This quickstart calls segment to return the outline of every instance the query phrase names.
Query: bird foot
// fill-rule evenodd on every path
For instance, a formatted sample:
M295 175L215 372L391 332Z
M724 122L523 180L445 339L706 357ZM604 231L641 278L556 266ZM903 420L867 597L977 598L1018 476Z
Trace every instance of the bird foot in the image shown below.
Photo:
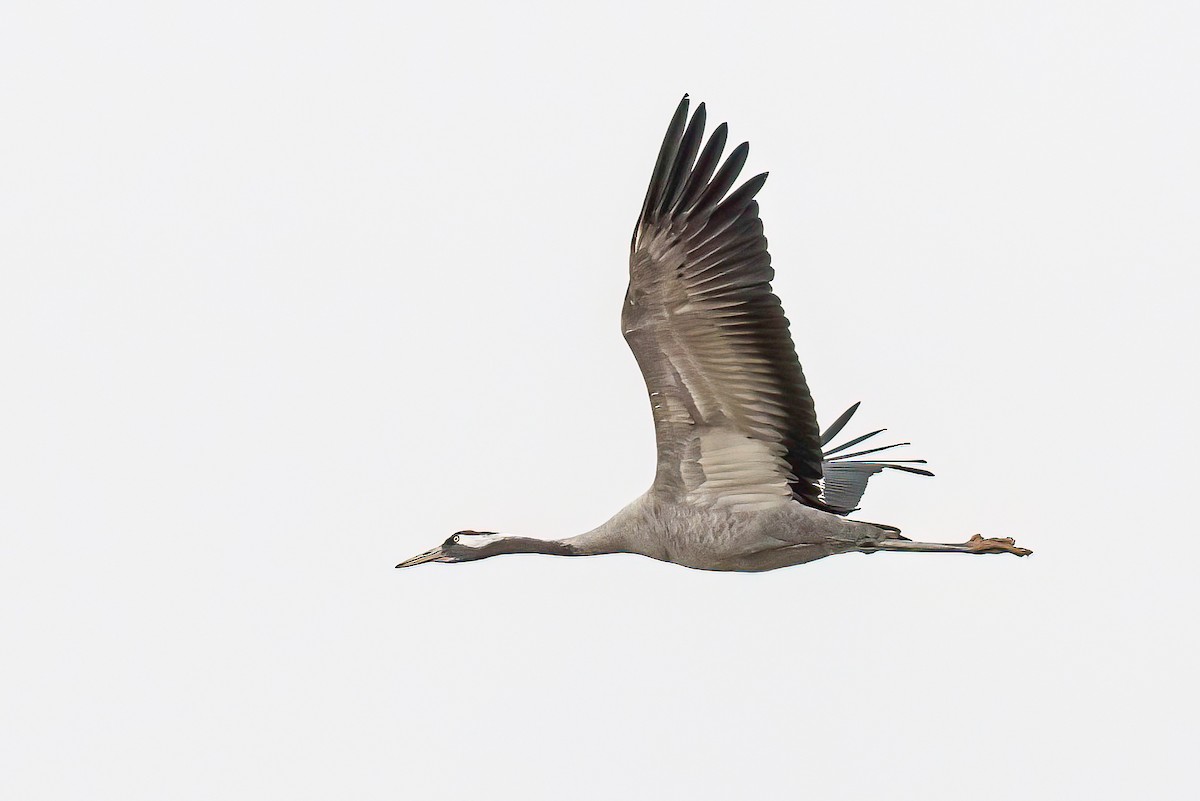
M1026 556L1032 554L1031 550L1016 546L1013 538L984 538L980 535L976 534L966 543L972 553L984 554L999 553L1011 553L1018 556Z

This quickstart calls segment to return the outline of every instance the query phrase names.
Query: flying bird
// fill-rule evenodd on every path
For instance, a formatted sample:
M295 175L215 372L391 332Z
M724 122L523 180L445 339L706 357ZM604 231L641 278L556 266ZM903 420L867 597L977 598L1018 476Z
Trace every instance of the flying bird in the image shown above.
M756 198L768 175L760 174L733 189L748 155L748 142L736 146L722 162L728 126L720 123L704 143L706 112L702 102L688 118L689 98L685 95L670 121L632 237L628 285L621 316L622 332L644 376L653 415L657 447L657 471L651 488L601 526L580 535L551 540L468 530L458 531L436 547L396 565L403 568L430 562L456 563L516 552L571 556L631 553L702 570L758 572L800 564L835 554L886 551L1029 555L1010 538L974 538L956 544L911 541L894 526L848 519L857 508L870 477L886 469L930 476L922 461L859 459L906 443L845 452L881 432L877 430L835 446L831 444L859 407L855 403L822 433L781 305L770 284L774 274Z

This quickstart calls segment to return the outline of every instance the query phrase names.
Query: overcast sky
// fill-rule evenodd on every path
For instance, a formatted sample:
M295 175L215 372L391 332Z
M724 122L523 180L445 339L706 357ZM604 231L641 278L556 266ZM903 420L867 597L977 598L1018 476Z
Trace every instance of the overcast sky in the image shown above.
M1196 642L1195 353L1200 227L1200 13L1194 3L608 3L8 3L0 21L0 648L0 796L15 799L689 799L1182 799L1195 797ZM885 426L938 475L875 477L860 514L925 540L1014 535L1032 558L849 554L763 575L708 574L629 555L577 560L525 555L396 571L393 565L466 527L549 538L595 527L650 484L654 461L650 406L618 326L630 234L668 117L685 91L752 145L747 174L772 171L760 199L784 307L823 423L862 399L851 434Z

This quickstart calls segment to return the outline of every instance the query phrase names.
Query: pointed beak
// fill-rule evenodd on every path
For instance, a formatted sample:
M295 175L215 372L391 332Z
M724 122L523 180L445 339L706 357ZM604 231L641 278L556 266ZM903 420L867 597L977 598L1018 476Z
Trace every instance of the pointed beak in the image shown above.
M395 568L405 568L437 560L444 556L440 547L439 547L430 550L397 564Z

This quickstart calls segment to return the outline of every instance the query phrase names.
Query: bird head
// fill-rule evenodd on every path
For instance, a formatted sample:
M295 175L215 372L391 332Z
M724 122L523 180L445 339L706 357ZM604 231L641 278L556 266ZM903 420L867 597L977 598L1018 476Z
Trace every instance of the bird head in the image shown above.
M481 532L465 530L454 533L440 545L430 550L397 564L397 568L409 567L428 562L452 563L476 560L495 554L494 545L503 539L502 535L492 532Z

